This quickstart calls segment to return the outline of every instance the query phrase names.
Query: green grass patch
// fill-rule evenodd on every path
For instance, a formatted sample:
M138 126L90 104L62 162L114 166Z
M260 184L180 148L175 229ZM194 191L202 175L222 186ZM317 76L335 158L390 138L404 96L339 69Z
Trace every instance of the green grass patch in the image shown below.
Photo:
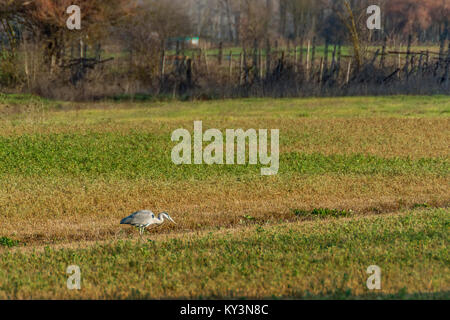
M314 217L325 218L332 217L336 218L343 217L348 217L352 215L353 214L351 211L334 209L324 208L314 208L314 209L310 211L306 210L292 209L293 213L297 216L302 217Z
M34 103L51 104L51 100L34 95L30 94L8 94L0 93L0 105L3 104L23 104Z
M0 237L0 246L11 248L12 247L18 246L21 243L17 240L14 240L7 237Z
M305 223L250 227L244 232L221 234L212 232L204 236L138 243L123 241L97 246L87 249L68 249L54 250L48 247L41 253L23 253L17 252L0 254L0 297L8 298L23 297L68 297L66 267L74 264L80 266L82 274L82 290L71 297L124 298L217 297L234 298L238 297L301 298L392 298L425 292L431 295L448 298L449 272L449 209L419 211L391 216L378 216L350 219L317 220ZM374 293L366 288L366 269L371 265L378 265L382 270L382 290Z
M131 178L139 177L169 179L195 179L202 180L212 176L260 176L261 165L185 165L177 166L171 162L171 149L176 144L171 142L169 134L156 135L148 133L131 132L127 134L108 133L72 134L30 135L15 137L0 137L0 174L9 174L55 176L64 175L89 177L112 176ZM281 154L280 161L279 175L336 173L343 174L382 174L391 175L408 174L423 175L430 174L444 176L449 174L448 158L427 159L389 158L358 154L348 155L329 155L292 152Z

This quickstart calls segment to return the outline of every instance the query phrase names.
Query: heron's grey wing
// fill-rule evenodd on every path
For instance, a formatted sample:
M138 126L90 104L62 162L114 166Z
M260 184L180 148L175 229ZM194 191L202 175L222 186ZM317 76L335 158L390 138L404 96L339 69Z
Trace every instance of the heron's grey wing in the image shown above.
M152 222L154 218L154 216L153 212L145 210L141 211L139 211L134 213L128 217L124 218L121 222L121 224L126 224L143 226L148 224Z

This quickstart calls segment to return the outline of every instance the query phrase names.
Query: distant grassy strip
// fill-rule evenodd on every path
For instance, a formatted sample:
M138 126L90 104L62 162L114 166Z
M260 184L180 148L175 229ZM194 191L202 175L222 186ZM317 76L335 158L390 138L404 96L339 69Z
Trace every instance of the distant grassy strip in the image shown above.
M0 174L43 175L65 175L88 176L111 175L130 178L138 177L159 178L191 178L200 179L219 175L259 175L260 165L232 165L214 166L200 165L187 165L177 166L173 164L170 157L171 149L175 144L170 141L169 135L160 135L132 132L127 135L111 133L94 133L86 135L72 134L59 134L43 136L35 135L8 138L0 137ZM281 155L279 174L283 175L296 173L307 174L339 173L346 174L421 174L448 175L449 170L448 158L427 158L415 160L404 158L383 158L367 155L341 155L305 154L292 152Z
M257 118L271 118L275 119L284 118L344 118L367 117L387 117L416 118L441 117L448 118L450 111L450 97L445 95L423 96L404 96L400 95L388 96L364 97L365 96L330 98L289 98L283 99L261 98L233 99L189 102L171 101L140 101L142 97L137 96L135 103L109 100L99 103L74 103L48 100L28 95L12 95L0 94L0 116L2 110L7 105L25 106L38 104L43 105L45 110L73 110L73 113L61 112L52 113L51 118L67 124L67 121L84 121L104 123L105 119L115 120L119 119L124 120L160 119L204 120L219 117L227 119L233 119L246 117ZM28 110L19 114L12 117L14 124L20 124L23 119L28 117L30 112Z
M5 103L21 103L42 102L47 102L48 100L44 98L37 96L29 94L8 94L0 93L0 104Z
M353 219L335 219L298 224L285 224L269 227L256 226L239 231L198 236L177 237L170 240L144 243L118 242L85 249L68 249L54 250L47 247L43 253L30 253L12 252L0 254L0 298L79 297L109 298L220 297L317 297L350 298L358 296L395 294L399 297L413 293L417 299L422 292L426 298L433 297L432 293L441 298L449 298L448 289L450 284L448 247L449 243L448 227L450 223L449 210L439 209L414 212L389 216L377 216ZM67 266L74 264L80 266L82 273L82 291L74 293L66 289L67 276L65 272ZM371 265L378 265L382 270L382 290L372 294L366 287L366 268Z

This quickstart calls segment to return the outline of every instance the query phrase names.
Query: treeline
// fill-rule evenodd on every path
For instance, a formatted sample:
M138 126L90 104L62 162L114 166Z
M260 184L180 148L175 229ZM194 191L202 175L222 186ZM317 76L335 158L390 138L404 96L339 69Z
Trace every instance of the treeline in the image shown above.
M426 93L447 93L450 53L448 25L449 5L446 1L434 0L415 1L411 0L382 1L350 0L168 0L131 0L0 0L0 87L2 91L29 92L62 99L88 99L137 94L183 98L204 98L250 96L279 96L403 93L419 92ZM367 6L378 3L382 9L382 30L369 30L366 26ZM82 30L68 30L66 8L74 4L81 6ZM191 40L199 37L199 43Z
M346 39L346 32L339 19L339 13L342 9L343 1L339 0L187 0L187 6L192 17L193 28L197 34L208 38L239 42L240 39L264 37L268 35L272 38L279 37L293 39L316 36L325 41L325 39L332 40ZM350 4L359 21L365 20L367 7L371 5L380 5L382 14L382 31L374 35L381 39L386 36L400 40L406 41L410 33L416 35L421 42L437 41L440 35L449 22L450 12L450 2L439 0L349 0Z

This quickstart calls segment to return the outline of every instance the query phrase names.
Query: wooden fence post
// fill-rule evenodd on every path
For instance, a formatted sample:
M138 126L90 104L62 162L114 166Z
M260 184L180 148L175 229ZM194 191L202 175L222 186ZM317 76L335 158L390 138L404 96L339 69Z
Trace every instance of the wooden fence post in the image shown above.
M303 37L300 44L300 56L299 61L300 65L303 65L303 48L304 50Z
M406 78L408 78L409 72L409 67L411 51L412 37L412 35L409 35L408 38L407 51L406 55L406 59L404 68L404 72L406 76Z
M312 49L311 62L311 68L310 72L314 73L315 61L316 45L316 37L313 37Z
M243 74L242 69L243 71L243 52L240 52L239 63L239 85L242 85L242 80Z
M258 42L255 38L253 47L253 59L252 63L253 73L253 79L255 80L257 79L259 74L258 67Z
M262 48L259 48L258 58L259 60L258 59L259 69L259 78L262 79L264 74L263 65L262 52Z
M271 50L270 41L271 40L267 39L266 44L266 79L269 79L270 75L271 65Z
M176 45L175 62L175 69L178 69L179 64L179 60L178 60L180 53L180 41L178 40L176 41Z
M339 43L338 48L338 53L337 64L336 79L338 79L340 74L341 68L341 62L342 52L342 48L341 43Z
M311 43L309 39L308 41L307 51L306 66L306 73L307 71L306 77L308 81L310 78L310 49Z
M161 53L160 70L160 90L162 90L164 86L165 70L165 65L166 61L165 50L163 46Z
M208 53L206 47L204 47L204 58L206 69L207 74L209 77L209 68Z
M219 44L218 60L219 67L220 66L222 65L223 51L223 44L221 41Z
M347 71L346 80L346 84L348 84L350 79L350 73L351 69L352 61L353 60L349 59Z
M328 59L329 45L329 41L327 37L325 44L324 53L324 57L323 61L324 65L320 67L326 72L328 68Z
M334 44L334 48L332 54L332 60L330 68L330 76L333 77L335 76L336 64L336 60L337 46L338 45Z
M188 57L186 63L186 79L188 88L191 88L192 86L192 59Z
M244 77L244 84L247 85L249 76L249 69L247 65L247 51L244 47L243 59Z
M325 59L322 57L321 56L320 63L320 67L319 80L320 86L322 83L324 68Z
M232 59L233 59L232 55L232 51L230 51L229 56L229 81L232 82L233 67L233 63Z

